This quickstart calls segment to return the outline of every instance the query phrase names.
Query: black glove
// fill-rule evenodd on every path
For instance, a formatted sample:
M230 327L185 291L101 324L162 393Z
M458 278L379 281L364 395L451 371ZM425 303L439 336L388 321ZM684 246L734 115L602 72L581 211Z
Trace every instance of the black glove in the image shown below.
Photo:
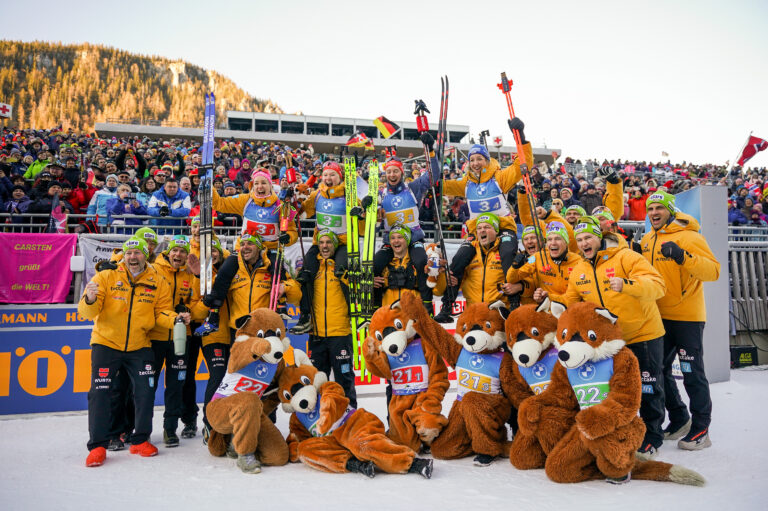
M279 243L285 245L289 243L290 241L290 236L289 234L284 232L279 235L278 239Z
M351 208L350 213L351 216L356 216L362 220L365 216L364 209L359 206L354 206L356 207Z
M423 144L428 147L428 148L431 153L434 149L434 143L435 143L434 139L431 134L427 131L425 131L421 133L419 137Z
M182 313L189 312L189 310L187 307L187 306L180 302L180 303L175 306L175 311L178 315L178 313Z
M113 270L118 268L117 264L111 261L104 259L106 260L100 260L95 266L96 271L99 272L106 270Z
M373 200L371 196L367 195L361 200L361 204L363 209L368 209L368 207L372 204Z
M524 129L525 125L524 125L523 121L516 117L508 120L508 125L511 131L518 131L520 138L521 143L523 144L527 143L524 133Z
M207 293L202 300L205 306L209 308L213 308L215 309L220 307L223 305L223 301L221 300L214 299L213 295Z
M520 185L516 186L516 192L520 194L525 194L527 193L526 189L524 185Z
M662 244L661 248L661 252L663 256L673 259L678 265L682 265L684 261L685 257L685 251L674 242L670 241Z
M515 269L520 269L526 262L528 258L528 255L524 252L519 252L514 258L512 262L512 267Z
M83 190L87 190L88 187L86 183L82 182L79 182L78 184L78 188Z
M294 194L294 189L291 187L290 187L286 189L286 191L284 197L286 200L289 199L293 198Z
M168 206L161 206L159 210L160 216L163 217L167 216L170 214L170 210Z
M369 178L369 171L366 169L362 171L361 176L363 180L367 182Z
M613 167L607 165L599 168L597 172L601 176L605 177L607 181L613 184L617 184L621 181L618 176Z

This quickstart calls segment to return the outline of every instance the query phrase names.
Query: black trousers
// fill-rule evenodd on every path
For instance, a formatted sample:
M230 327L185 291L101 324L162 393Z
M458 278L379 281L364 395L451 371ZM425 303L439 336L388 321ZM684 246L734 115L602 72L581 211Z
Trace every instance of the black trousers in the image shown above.
M114 379L111 394L111 425L109 433L109 438L119 438L122 433L129 435L133 431L135 419L134 395L132 389L131 380L126 370L120 369Z
M206 410L207 406L226 373L228 360L230 351L230 345L222 343L212 343L202 347L202 351L209 371L209 378L205 390L203 410L203 421L206 426L210 427L206 417Z
M664 405L665 401L663 379L663 337L626 345L634 353L638 360L641 373L642 389L640 415L646 426L644 444L650 443L658 449L663 444L663 431L662 426L665 416Z
M451 274L457 278L458 282L456 286L451 287L451 290L446 292L443 298L443 308L452 304L459 291L465 270L474 258L476 254L476 250L472 243L475 238L471 236L462 244L454 256L449 266ZM499 250L504 275L506 275L518 250L518 238L514 231L505 229L499 232L500 239ZM449 296L453 297L453 300L445 298Z
M331 369L333 373L333 380L340 384L349 400L352 407L357 407L355 384L355 375L353 367L353 351L351 335L343 336L321 337L310 335L308 343L309 355L313 365L320 371L324 372L331 380Z
M319 254L319 249L317 245L313 245L306 253L301 272L308 274L308 278L303 279L301 284L302 294L300 301L300 315L306 315L311 313L311 302L314 289L314 277L318 274L320 261L316 258ZM347 247L345 246L339 246L334 254L334 270L336 274L342 274L348 266Z
M135 414L135 427L129 442L136 445L148 440L151 435L154 397L154 389L157 383L154 370L152 349L147 348L126 352L117 350L94 343L91 354L91 387L88 394L88 410L89 440L87 446L89 450L98 447L108 446L111 423L112 391L119 371L124 371L130 380L134 396Z
M175 431L182 414L183 407L182 394L187 372L186 356L178 356L174 354L174 343L170 341L156 341L152 340L152 350L154 354L154 366L158 379L164 364L165 366L165 385L164 400L165 404L164 419L164 429ZM160 386L158 381L155 391Z
M664 338L664 362L663 366L664 380L665 406L671 423L683 425L692 415L692 431L698 431L707 428L711 421L712 402L711 402L709 385L705 372L703 357L703 336L704 322L693 322L669 320L664 319L663 323L666 331ZM672 373L672 364L676 355L679 359L683 378L684 387L690 401L690 416L686 405L682 400L676 383Z
M184 424L191 424L196 425L197 417L199 409L196 400L197 386L195 376L198 364L199 354L201 349L202 339L197 336L191 335L187 337L186 354L186 364L188 368L182 390L182 408L181 419Z

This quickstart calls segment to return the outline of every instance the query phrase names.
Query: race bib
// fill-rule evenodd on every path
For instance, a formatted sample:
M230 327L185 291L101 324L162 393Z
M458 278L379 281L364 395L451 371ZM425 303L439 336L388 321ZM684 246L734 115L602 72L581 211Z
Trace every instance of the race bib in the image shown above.
M535 394L539 394L548 388L550 382L553 369L558 359L558 349L551 347L542 359L530 367L523 367L518 365L519 370L531 390Z
M613 374L613 359L609 358L598 362L588 362L577 368L567 370L569 382L570 382L581 409L587 408L599 404L605 400L610 390L610 379Z
M463 396L469 392L477 392L485 394L501 394L501 389L499 371L503 353L501 352L489 354L475 354L463 349L456 364L458 392L457 400L461 400Z
M414 211L410 209L405 210L395 211L386 213L386 220L389 225L393 225L396 223L406 224L406 225L415 221Z
M277 228L276 224L269 224L251 221L252 220L246 220L244 232L257 233L263 237L268 236L273 236L277 233Z
M335 228L342 227L343 223L343 217L335 215L324 214L322 213L317 213L317 223L318 227L322 227Z
M421 339L418 338L411 341L401 355L396 357L388 355L392 377L392 393L395 395L406 395L413 394L425 391L428 387L429 369L422 349Z

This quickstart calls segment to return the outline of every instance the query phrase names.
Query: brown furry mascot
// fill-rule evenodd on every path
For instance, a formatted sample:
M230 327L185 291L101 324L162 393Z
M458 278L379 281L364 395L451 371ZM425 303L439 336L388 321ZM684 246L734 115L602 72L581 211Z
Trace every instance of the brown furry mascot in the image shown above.
M479 303L469 305L457 319L454 338L442 328L432 336L423 336L424 340L433 345L438 352L457 372L458 396L449 413L447 425L431 445L431 451L434 457L440 459L454 459L476 454L474 461L477 466L488 466L496 456L508 454L507 432L505 423L511 412L510 402L501 391L511 383L513 361L501 350L505 340L504 321L509 312L500 301L493 304ZM417 315L416 325L427 324L427 312Z
M514 360L513 372L514 376L510 386L505 391L513 406L518 408L518 421L519 429L512 442L510 450L510 462L517 468L523 470L544 468L546 457L574 423L574 418L579 409L568 380L565 368L558 361L558 352L555 342L557 319L549 313L550 302L547 298L541 305L524 305L511 312L505 323L508 350ZM556 387L550 392L543 392L552 386Z
M273 384L285 367L284 356L290 347L290 340L286 337L283 320L278 314L265 307L252 311L249 318L237 331L235 341L232 345L226 374L207 407L207 416L212 429L208 444L209 452L215 456L224 456L230 442L237 456L237 465L245 473L259 473L262 465L285 465L288 461L288 447L280 432L267 416L277 405L277 398L261 400L273 386L271 394L275 393Z
M638 414L641 398L641 377L638 362L634 355L625 345L616 317L607 310L587 302L579 302L566 309L559 303L552 303L552 313L559 318L557 328L558 358L565 369L572 389L571 394L577 400L580 411L576 414L575 423L550 453L544 468L551 481L566 483L606 478L610 482L622 484L631 478L664 481L700 486L706 483L701 475L683 467L656 461L642 461L636 458L635 451L640 447L645 431L645 426ZM554 391L551 385L546 392Z
M291 413L288 440L291 461L300 461L317 470L333 473L358 472L370 477L375 477L374 466L388 473L418 473L427 478L431 477L433 460L416 458L412 449L394 442L385 435L383 423L373 414L363 409L352 409L342 387L337 382L328 382L326 376L311 365L307 358L307 363L297 366L286 366L280 377L278 394L285 412Z
M403 293L401 300L395 302L389 307L380 308L373 314L368 331L369 335L363 347L363 353L368 369L376 376L389 380L392 386L392 397L389 404L389 427L388 436L393 440L418 452L423 444L429 446L447 423L447 419L441 414L443 398L449 386L447 366L431 344L422 341L422 337L435 337L436 328L444 331L442 327L428 316L419 298L411 293Z

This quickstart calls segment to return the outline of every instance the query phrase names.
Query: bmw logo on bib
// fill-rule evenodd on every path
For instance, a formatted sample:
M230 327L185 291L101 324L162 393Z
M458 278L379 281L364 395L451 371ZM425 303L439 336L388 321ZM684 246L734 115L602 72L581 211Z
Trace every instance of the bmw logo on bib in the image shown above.
M409 353L405 350L401 355L397 357L398 361L404 364L408 362L411 358Z
M478 369L483 367L484 363L484 360L482 356L478 355L473 355L470 360L470 364L474 369Z
M534 375L538 378L543 378L547 373L547 369L545 365L540 363L536 363L532 368L532 371Z
M579 371L579 375L581 379L585 381L589 381L593 379L596 373L595 366L591 363L586 363Z
M255 372L257 376L265 376L268 372L268 368L267 366L263 364L259 364L256 368Z

